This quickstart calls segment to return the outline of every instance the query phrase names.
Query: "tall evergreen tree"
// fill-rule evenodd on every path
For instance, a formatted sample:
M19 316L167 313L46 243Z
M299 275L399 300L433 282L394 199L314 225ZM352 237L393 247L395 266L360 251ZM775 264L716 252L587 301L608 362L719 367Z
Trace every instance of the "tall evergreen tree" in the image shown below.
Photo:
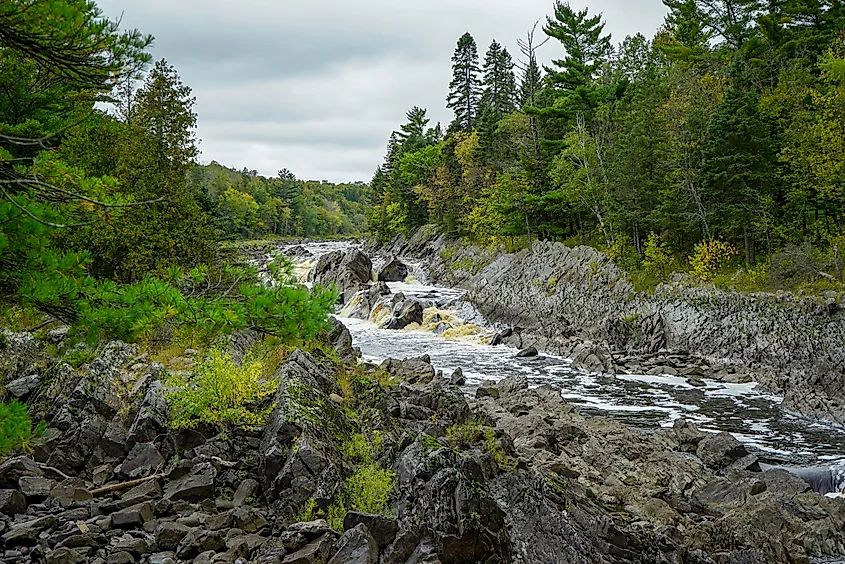
M543 75L535 55L533 53L525 64L521 74L520 80L519 95L521 105L534 105L536 102L536 97L542 86Z
M453 58L453 78L449 86L450 92L447 98L447 107L455 112L455 119L450 128L467 131L472 128L478 115L479 103L481 92L480 72L477 45L472 35L467 32L459 40Z
M427 116L427 109L414 106L406 115L408 120L406 124L402 125L399 132L396 132L396 138L398 142L402 144L404 152L416 150L426 143L426 129L431 120Z
M670 10L665 19L665 27L672 34L673 38L686 48L696 48L706 44L712 36L712 30L708 30L697 4L696 0L663 0L663 4Z
M765 204L771 171L775 168L770 143L770 134L759 112L759 96L746 78L742 60L737 60L732 69L733 79L722 100L711 119L704 148L704 164L703 177L706 197L717 203L718 218L716 225L721 237L742 238L746 251L746 257L751 263L754 226L765 214Z
M511 56L507 50L494 40L487 51L483 68L483 92L481 102L482 106L489 106L496 121L506 114L514 111L517 97L516 79L513 70L514 64Z
M695 27L699 24L703 24L703 30L711 37L720 37L727 46L732 49L740 49L755 34L755 19L762 13L764 0L664 0L664 4L670 8L670 18L678 20L684 24L680 29L682 37L677 38L682 41L694 40L697 33Z
M611 51L610 35L603 35L604 25L601 14L588 18L588 8L576 12L566 1L556 0L554 19L547 16L547 22L543 29L548 36L558 39L566 50L566 59L552 61L553 67L546 67L547 82L550 86L566 91L574 91L581 87L589 85L596 73Z

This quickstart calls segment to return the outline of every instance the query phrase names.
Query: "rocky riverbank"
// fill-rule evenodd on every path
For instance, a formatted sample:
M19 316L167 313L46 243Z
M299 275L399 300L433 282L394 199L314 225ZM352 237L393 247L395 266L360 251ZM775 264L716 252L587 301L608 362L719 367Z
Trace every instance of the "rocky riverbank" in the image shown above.
M263 424L249 429L204 425L175 429L168 399L173 375L191 371L202 355L194 350L179 351L162 365L127 343L107 344L91 362L74 368L53 356L64 333L4 333L0 359L3 398L17 397L30 403L33 415L46 421L51 429L29 454L0 461L0 561L19 563L174 564L184 562L241 564L442 563L608 564L625 562L707 564L809 563L815 557L845 555L845 499L822 496L805 480L784 470L761 467L759 460L729 434L705 434L684 419L658 433L640 433L605 417L584 417L550 385L531 389L524 377L516 376L480 388L469 398L459 389L463 374L438 374L427 357L386 361L379 366L358 362L349 332L339 323L307 352L298 349L282 361L271 378L277 392L264 403L269 415ZM417 313L412 300L390 295L383 282L375 282L369 257L353 249L319 260L312 276L323 282L340 284L348 306L394 304L387 322ZM230 339L227 349L237 361L260 344L259 335L241 333Z
M166 400L168 366L151 362L130 345L111 343L81 372L59 365L57 372L34 372L45 351L33 342L4 350L4 363L40 380L23 397L45 407L52 431L31 455L10 458L0 463L0 532L3 562L91 563L253 563L272 564L490 562L559 563L668 562L705 564L807 562L810 556L845 554L845 501L814 494L806 482L782 470L762 471L754 456L728 435L709 435L682 421L672 430L646 436L605 418L584 418L549 386L531 390L519 376L481 389L469 400L424 358L355 367L336 358L296 351L277 369L274 410L265 425L255 430L207 428L173 430ZM380 516L346 508L342 514L332 512L351 477L360 471L362 456L392 476L387 505ZM338 326L331 338L341 357L354 358L348 333ZM348 450L351 437L364 437L374 447L367 456ZM256 337L245 334L231 344L233 352L243 351ZM194 352L187 351L170 362L184 369ZM13 344L30 340L21 334L9 336ZM14 383L5 386L8 394L24 388ZM47 405L38 398L68 398Z
M521 348L532 347L576 358L590 370L609 372L674 373L694 379L704 376L736 382L752 378L785 397L784 407L811 417L821 417L845 424L845 309L833 299L798 298L790 294L740 294L677 282L659 286L653 295L636 292L621 270L604 255L588 247L569 248L559 243L535 242L532 248L515 254L501 253L453 241L430 228L421 228L411 239L399 239L386 246L372 246L369 251L386 256L403 256L421 261L428 277L438 283L458 286L468 291L467 299L491 320L513 327L500 340Z

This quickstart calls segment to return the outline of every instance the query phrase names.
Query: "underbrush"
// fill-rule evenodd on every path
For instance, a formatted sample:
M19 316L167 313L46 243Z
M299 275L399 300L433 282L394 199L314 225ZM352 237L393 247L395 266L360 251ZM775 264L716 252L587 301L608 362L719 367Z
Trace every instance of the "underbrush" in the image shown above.
M486 427L479 421L475 419L471 419L465 422L448 427L446 433L446 439L451 447L460 451L470 449L478 445L483 450L491 455L499 468L509 472L516 469L517 461L508 456L496 435L494 428Z
M239 365L234 363L230 355L218 349L212 349L206 359L197 364L185 380L173 378L170 383L176 389L167 396L172 415L172 427L177 428L192 428L202 423L220 426L232 425L253 428L264 424L272 408L266 400L276 392L277 387L273 379L265 379L264 366L260 361L247 359Z
M0 456L5 456L19 452L31 453L38 440L43 437L47 430L47 424L42 421L34 427L25 405L16 400L12 400L8 403L0 402Z

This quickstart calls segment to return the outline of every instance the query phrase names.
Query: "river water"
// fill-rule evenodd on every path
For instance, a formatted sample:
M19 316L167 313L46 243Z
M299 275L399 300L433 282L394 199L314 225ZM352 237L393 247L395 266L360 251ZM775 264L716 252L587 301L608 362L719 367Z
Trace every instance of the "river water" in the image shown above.
M845 429L832 424L810 420L790 414L780 408L782 399L752 384L730 384L705 380L706 387L694 387L684 378L674 376L628 375L605 377L574 368L569 359L548 355L526 359L516 358L517 350L503 346L493 347L486 345L496 328L485 321L471 305L462 301L463 291L415 282L414 273L407 283L389 283L393 292L416 298L433 309L427 310L428 316L437 313L456 328L442 335L422 328L394 331L379 328L376 323L340 316L366 361L377 363L387 358L401 359L428 355L434 367L448 375L460 366L467 381L465 388L470 395L483 382L500 380L513 374L524 374L532 385L550 384L583 413L611 417L632 427L648 431L670 427L675 420L683 417L695 422L701 429L712 432L725 431L732 433L737 439L756 450L762 460L771 464L828 466L845 462ZM315 256L349 246L343 243L322 243L305 246ZM306 261L300 268L304 273L310 265Z

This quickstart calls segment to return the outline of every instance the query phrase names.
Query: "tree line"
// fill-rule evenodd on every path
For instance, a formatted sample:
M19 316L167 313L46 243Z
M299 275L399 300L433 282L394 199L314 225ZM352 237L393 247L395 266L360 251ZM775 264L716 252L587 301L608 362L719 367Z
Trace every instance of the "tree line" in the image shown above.
M364 229L366 208L369 198L369 186L362 182L336 184L326 181L302 181L287 169L280 170L277 176L270 178L259 175L257 171L244 168L240 171L213 162L208 165L196 165L188 175L188 187L199 194L200 203L220 237L226 239L257 238L269 236L327 237L360 235Z
M271 267L280 283L269 288L252 267L217 260L218 243L222 238L266 233L317 234L355 229L345 213L360 213L356 203L363 198L363 186L311 186L288 176L269 183L252 174L219 180L222 166L197 168L196 116L192 90L182 83L175 68L162 59L151 66L150 37L136 30L124 31L91 0L6 0L0 4L0 307L0 322L23 318L36 328L61 323L71 326L74 338L144 340L166 331L190 333L195 339L212 339L247 327L289 343L309 339L327 327L327 316L337 297L331 290L309 290L295 283L289 267L281 263Z
M521 246L536 238L593 244L633 270L660 263L651 273L669 272L671 263L741 264L760 273L776 263L782 276L842 278L840 253L845 247L845 4L838 0L663 0L669 11L663 26L649 39L640 33L614 45L601 16L558 0L542 25L520 40L518 62L495 40L481 62L473 35L465 33L456 44L447 104L456 117L446 130L430 126L425 109L414 107L389 141L386 157L372 179L373 205L368 218L371 231L384 239L431 222L456 235L469 236L482 243ZM549 41L556 57L543 66L538 60L537 48Z

